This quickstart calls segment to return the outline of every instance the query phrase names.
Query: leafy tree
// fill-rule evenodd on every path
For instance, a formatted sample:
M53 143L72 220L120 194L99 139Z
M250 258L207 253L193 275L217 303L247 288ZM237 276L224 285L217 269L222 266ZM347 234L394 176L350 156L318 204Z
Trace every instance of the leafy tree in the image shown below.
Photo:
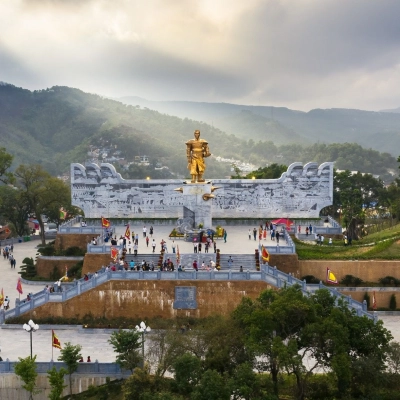
M229 387L226 382L223 376L214 370L206 370L202 375L199 384L195 387L194 391L191 396L191 399L196 400L208 400L212 399L221 400L230 400L230 392Z
M177 357L184 354L186 345L187 337L184 335L177 335L176 332L166 329L161 329L154 332L151 339L151 345L147 355L156 363L157 367L155 372L157 376L163 376L171 368L172 364Z
M45 244L45 235L44 224L42 216L46 214L49 210L55 206L59 208L65 204L69 204L70 200L70 188L62 181L60 179L51 177L40 165L20 165L17 169L15 173L19 187L21 188L23 200L29 205L30 212L34 214L39 223L42 242L42 244Z
M244 363L237 366L231 379L229 385L232 391L233 399L241 400L242 399L246 400L261 399L261 386L256 374L254 372L251 363Z
M64 362L67 367L67 372L69 376L70 395L72 395L72 374L78 369L79 361L82 357L81 353L81 349L82 349L80 345L73 345L69 342L64 344L62 349L60 350L61 354L58 358L58 360Z
M400 372L400 343L396 341L392 341L389 345L388 352L388 358L387 360L389 372L395 374L399 374Z
M18 236L22 236L26 234L29 230L27 223L28 215L29 217L30 207L22 197L22 194L20 190L14 187L6 186L0 186L0 196L1 200L0 205L0 214L6 222L4 223L10 222L14 225L16 232Z
M31 400L33 399L33 395L39 393L39 390L36 389L36 379L38 375L36 368L36 354L32 359L31 357L21 358L19 356L19 362L16 363L14 369L15 373L21 378L24 383L22 387L29 392L29 399Z
M111 337L108 342L113 346L114 350L117 354L116 361L122 368L128 369L132 371L139 365L142 360L142 356L140 355L139 350L142 344L141 338L141 334L134 330L125 331L120 329L119 331L116 331L111 334Z
M7 183L11 183L14 181L14 177L12 173L8 171L11 166L13 160L13 156L8 153L4 147L0 148L0 181L7 184Z
M183 395L190 395L200 380L201 374L201 362L199 358L191 354L187 353L183 355L178 357L174 360L173 367L174 374L175 380L173 383L176 392Z
M64 384L64 376L66 375L67 371L66 369L62 368L61 367L59 371L57 371L56 367L53 366L53 368L47 372L48 376L48 379L51 387L51 391L49 395L49 399L52 400L60 400L63 390L68 386Z
M237 179L243 178L246 179L253 179L251 178L260 179L277 179L281 177L282 173L286 172L287 170L287 166L274 163L266 167L257 169L257 170L250 173L243 177L238 174L235 175L237 176L233 176L230 178ZM236 168L234 172L237 172Z
M382 181L373 177L372 175L359 173L353 174L348 170L339 173L335 170L334 177L334 197L333 201L336 212L340 210L338 215L343 217L342 222L346 229L348 237L355 239L359 238L365 219L365 210L375 207L379 207L380 203L384 197L385 191Z

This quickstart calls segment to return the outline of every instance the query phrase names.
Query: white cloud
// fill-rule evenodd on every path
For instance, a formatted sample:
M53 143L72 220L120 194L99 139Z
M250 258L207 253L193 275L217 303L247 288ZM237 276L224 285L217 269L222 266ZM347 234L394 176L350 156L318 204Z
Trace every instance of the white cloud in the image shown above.
M0 2L0 62L2 66L1 80L31 89L60 85L78 87L84 90L112 96L135 95L155 100L160 99L239 102L250 104L284 106L300 109L341 107L375 109L399 107L400 95L395 89L399 82L398 73L400 61L400 25L397 20L400 10L400 3L394 0L375 2L336 0L315 1L307 0L247 0L243 3L229 0L150 0L144 1L114 0L14 0Z

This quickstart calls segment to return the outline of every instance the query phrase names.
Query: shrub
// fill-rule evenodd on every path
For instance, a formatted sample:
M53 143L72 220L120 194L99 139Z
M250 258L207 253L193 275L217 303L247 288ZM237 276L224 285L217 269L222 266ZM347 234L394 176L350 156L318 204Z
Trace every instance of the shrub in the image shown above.
M387 277L380 278L379 281L380 282L382 286L393 286L397 287L398 286L400 282L398 279L391 276L385 276Z
M319 284L320 280L315 277L316 276L311 275L307 275L302 277L299 279L303 281L305 280L307 284Z
M78 256L84 256L86 252L82 249L76 246L72 246L74 247L70 247L65 250L65 256L71 256L69 257Z
M84 260L80 261L68 269L68 278L73 278L80 279L82 274L83 261Z
M392 294L390 298L389 309L393 311L395 311L397 309L397 305L396 298L395 294Z
M37 272L36 270L36 266L34 262L33 258L29 258L27 257L23 259L23 265L19 268L21 268L21 272L20 273L23 278L28 278L28 279L33 277L36 276Z
M348 286L356 286L360 285L363 281L363 280L359 278L352 275L347 275L339 282L342 284Z

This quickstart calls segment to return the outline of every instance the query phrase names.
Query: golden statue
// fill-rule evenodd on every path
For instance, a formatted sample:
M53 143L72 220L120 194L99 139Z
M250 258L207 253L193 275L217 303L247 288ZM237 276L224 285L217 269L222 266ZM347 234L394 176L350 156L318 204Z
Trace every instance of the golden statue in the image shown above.
M205 139L200 139L200 131L196 129L194 133L195 139L190 140L186 142L187 150L188 168L190 172L192 178L191 183L201 182L205 182L203 175L206 168L204 160L205 157L209 157L211 154L209 150L208 143Z

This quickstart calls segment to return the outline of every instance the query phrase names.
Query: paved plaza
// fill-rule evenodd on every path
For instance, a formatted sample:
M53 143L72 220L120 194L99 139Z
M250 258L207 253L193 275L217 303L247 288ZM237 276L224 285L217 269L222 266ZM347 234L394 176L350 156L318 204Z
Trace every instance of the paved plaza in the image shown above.
M68 342L82 345L82 353L85 358L90 355L92 361L107 362L115 361L115 355L108 342L112 330L87 330L80 327L60 327L54 326L55 332L62 343ZM22 260L26 257L36 257L39 240L14 244L14 256L17 262L17 267L11 270L9 260L0 259L0 268L1 272L0 287L4 289L4 294L10 297L10 306L14 307L18 294L16 287ZM4 360L8 359L12 361L16 360L20 357L26 357L30 352L30 341L29 334L23 330L21 326L2 325L0 329L0 340L1 356ZM227 226L227 243L222 239L217 239L217 246L223 254L232 255L233 260L235 254L253 254L259 244L258 237L255 242L253 237L249 240L248 231L256 226ZM50 361L52 352L51 343L51 326L42 326L37 332L33 333L33 353L37 355L38 361ZM154 238L157 243L156 251L159 252L161 239L167 240L168 245L168 251L172 252L169 236L173 226L154 226ZM396 340L400 342L400 316L383 316L381 318ZM142 226L131 227L131 231L139 232L139 255L151 253L151 245L148 249L142 234ZM34 293L44 289L45 283L40 283L36 285L23 285L23 294L20 299L25 298L30 291ZM193 244L181 240L176 240L180 253L193 253ZM125 234L125 227L121 226L116 229L117 236ZM269 246L276 245L269 237L261 242ZM58 357L59 350L54 349L54 360Z

